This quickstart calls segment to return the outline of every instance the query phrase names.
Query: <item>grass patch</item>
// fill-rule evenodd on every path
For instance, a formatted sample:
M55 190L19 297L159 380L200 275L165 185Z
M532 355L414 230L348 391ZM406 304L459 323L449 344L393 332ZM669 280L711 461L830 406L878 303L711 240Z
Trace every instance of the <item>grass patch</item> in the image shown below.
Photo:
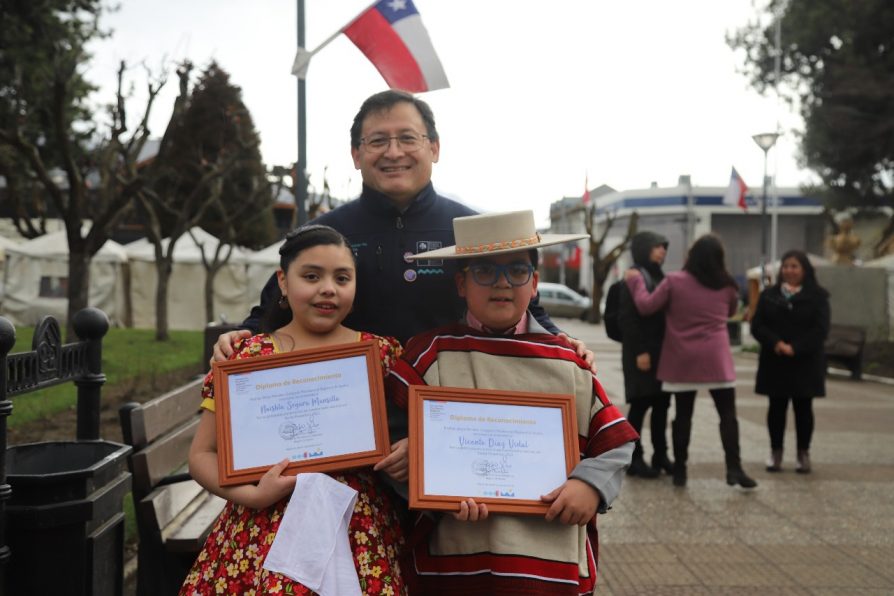
M102 392L108 391L113 387L150 381L154 376L178 370L198 363L202 355L204 336L202 331L170 331L170 339L165 342L155 341L155 330L139 329L111 328L103 340L102 355L102 367L107 379ZM11 428L53 415L76 405L76 392L70 382L13 398L15 414L7 420ZM16 342L11 353L30 351L34 327L18 327L16 331Z

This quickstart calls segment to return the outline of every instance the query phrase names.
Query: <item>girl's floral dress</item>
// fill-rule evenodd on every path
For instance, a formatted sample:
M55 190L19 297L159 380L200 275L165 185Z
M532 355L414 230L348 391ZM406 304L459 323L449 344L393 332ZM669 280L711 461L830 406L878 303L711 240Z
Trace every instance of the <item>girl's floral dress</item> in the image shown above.
M289 499L284 499L264 510L254 510L229 502L220 516L180 590L180 595L235 594L283 594L310 595L312 591L282 575L262 568L263 561L272 544ZM398 560L404 541L399 518L392 501L391 494L370 469L330 474L334 478L359 492L349 527L349 539L362 593L372 595L406 595L406 590ZM244 341L236 350L235 359L272 354L278 352L269 334L261 334ZM396 339L383 337L360 332L360 340L377 340L385 375L402 350ZM213 390L211 372L202 387L203 407L213 410Z

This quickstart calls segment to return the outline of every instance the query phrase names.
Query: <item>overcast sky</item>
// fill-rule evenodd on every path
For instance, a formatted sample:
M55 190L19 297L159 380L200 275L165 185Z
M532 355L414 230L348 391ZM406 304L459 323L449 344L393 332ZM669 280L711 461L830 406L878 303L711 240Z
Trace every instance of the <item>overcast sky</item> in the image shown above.
M432 176L437 189L483 210L534 209L539 223L546 223L550 202L583 193L585 172L591 188L605 183L619 190L648 187L651 182L672 187L680 174L691 174L694 185L727 186L732 164L753 189L760 186L764 157L750 135L774 129L778 118L786 134L770 153L770 172L776 169L779 186L797 186L810 178L795 162L797 117L773 98L760 97L736 71L742 60L725 45L725 34L754 17L753 0L628 0L621 2L566 0L528 1L415 0L452 87L421 95L433 107L441 137L441 156ZM122 0L120 10L103 21L115 31L111 39L96 44L88 78L102 86L97 100L111 101L118 60L135 66L131 73L138 98L145 79L140 62L156 70L188 57L201 68L214 58L243 90L243 98L261 135L263 157L268 164L291 164L297 156L296 79L289 73L296 46L296 2L285 0ZM327 165L330 185L338 197L358 195L361 181L350 159L348 127L365 97L386 87L380 75L343 34L311 60L307 82L308 164L312 183L319 185ZM369 5L368 0L305 0L307 48L313 49ZM178 86L173 75L151 121L154 135L162 134Z

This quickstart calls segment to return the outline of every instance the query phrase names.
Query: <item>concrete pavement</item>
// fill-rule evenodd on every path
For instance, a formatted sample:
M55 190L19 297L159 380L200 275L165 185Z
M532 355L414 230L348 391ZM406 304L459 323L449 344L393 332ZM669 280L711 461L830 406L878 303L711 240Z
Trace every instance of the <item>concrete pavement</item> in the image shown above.
M753 353L736 353L737 406L743 467L760 485L751 491L727 486L715 409L708 395L697 397L689 459L689 480L686 488L674 488L668 476L650 480L628 477L611 512L600 517L600 576L597 593L603 595L660 594L796 594L827 595L894 594L894 385L830 376L827 381L827 397L814 402L816 424L811 452L814 473L805 476L794 472L795 439L792 413L787 426L784 472L772 474L763 470L769 447L765 421L767 401L753 392L757 360ZM602 327L560 318L558 325L571 335L583 339L596 353L600 378L611 398L625 410L619 344L607 339ZM652 454L648 430L643 438L647 458Z

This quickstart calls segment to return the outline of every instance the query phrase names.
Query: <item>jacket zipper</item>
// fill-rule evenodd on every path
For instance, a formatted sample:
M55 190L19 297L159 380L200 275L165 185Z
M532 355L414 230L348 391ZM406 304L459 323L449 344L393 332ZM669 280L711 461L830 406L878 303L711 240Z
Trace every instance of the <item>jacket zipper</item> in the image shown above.
M404 228L404 224L401 216L397 216L396 221L396 228L400 230Z
M378 245L376 251L377 265L379 271L383 271L384 267L383 256L383 250L381 245Z

